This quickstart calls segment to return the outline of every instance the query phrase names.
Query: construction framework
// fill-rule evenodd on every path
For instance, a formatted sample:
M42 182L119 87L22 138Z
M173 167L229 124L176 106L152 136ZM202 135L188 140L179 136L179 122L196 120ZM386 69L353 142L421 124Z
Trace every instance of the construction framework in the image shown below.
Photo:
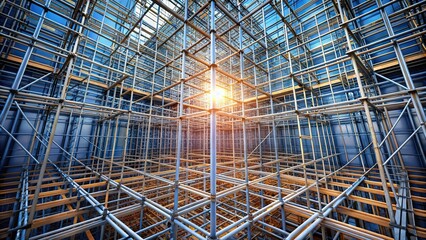
M0 239L284 239L426 239L426 156L426 80L426 24L426 1L406 0L331 0L327 1L277 0L168 0L53 0L1 0L0 5L0 155Z

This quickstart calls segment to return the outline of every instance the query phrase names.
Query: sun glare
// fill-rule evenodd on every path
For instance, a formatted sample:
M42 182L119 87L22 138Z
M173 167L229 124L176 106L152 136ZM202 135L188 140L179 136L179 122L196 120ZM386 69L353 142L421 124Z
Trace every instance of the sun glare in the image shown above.
M214 91L211 92L211 95L214 101L217 103L224 101L225 97L226 93L225 95L225 90L223 89L224 88L216 87Z

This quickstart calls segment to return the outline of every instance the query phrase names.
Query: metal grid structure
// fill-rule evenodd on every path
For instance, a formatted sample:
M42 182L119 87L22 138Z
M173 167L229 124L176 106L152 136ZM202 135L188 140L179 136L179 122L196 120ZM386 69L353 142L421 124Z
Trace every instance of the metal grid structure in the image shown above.
M425 17L426 1L406 0L332 0L328 1L256 0L163 1L157 0L2 0L0 4L0 107L0 168L0 238L37 239L316 239L426 239L426 182L425 175L426 118L424 109L426 90Z

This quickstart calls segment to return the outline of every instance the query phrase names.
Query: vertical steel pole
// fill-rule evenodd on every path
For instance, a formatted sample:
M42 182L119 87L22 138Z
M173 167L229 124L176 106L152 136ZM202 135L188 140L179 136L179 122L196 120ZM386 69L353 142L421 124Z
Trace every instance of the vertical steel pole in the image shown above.
M281 203L280 209L281 217L281 229L285 231L286 227L285 213L284 209L284 205L281 188L282 186L280 172L281 168L279 159L278 148L275 119L272 119L272 136L271 134L272 141L272 145L274 156L276 163L275 165L277 177L277 182L278 198ZM269 98L269 102L271 110L271 114L275 114L274 106L274 102L272 94L273 91L272 88L270 72L270 67L269 60L267 60L266 65L268 84L269 91L270 95ZM263 31L265 44L266 50L265 48L266 59L269 59L268 43L267 34L266 30L267 28L265 17L265 11L262 7Z
M147 127L146 140L143 158L144 160L144 166L143 171L146 172L148 153L150 149L151 144L151 133L152 117L152 113L154 101L155 83L155 79L157 67L158 47L158 38L157 33L158 35L159 24L160 8L158 5L156 23L156 28L154 37L153 37L155 41L155 47L153 63L153 71L151 85L150 98L149 111L148 122ZM146 181L144 181L143 184L143 192L145 189L145 185Z
M250 211L250 199L249 184L248 161L247 135L246 122L245 116L244 93L243 83L242 82L244 78L244 60L243 37L243 33L242 24L240 21L239 26L239 46L240 74L241 82L240 80L241 101L242 123L243 145L244 170L244 175L246 187L245 186L246 198L246 213L248 216L248 221L249 223L247 227L247 238L251 240L251 233L252 217ZM241 11L242 13L241 7L241 3L239 0L238 5L238 20L241 21L242 16Z
M186 76L186 62L187 40L188 30L187 26L188 12L188 0L184 0L184 17L182 43L182 57L181 70L180 89L178 117L179 117L178 122L177 140L176 153L176 168L174 188L174 200L172 222L172 235L174 240L178 239L177 238L177 226L173 220L177 217L177 213L179 202L179 191L178 184L179 186L180 166L181 159L182 141L182 124L183 110L184 88L184 80Z
M217 158L216 154L217 152L216 145L217 147L216 136L216 102L214 96L216 89L216 34L215 17L216 5L215 0L211 0L210 4L210 66L211 76L210 107L211 105L210 114L210 193L211 197L210 202L210 239L217 239L216 232L216 170Z

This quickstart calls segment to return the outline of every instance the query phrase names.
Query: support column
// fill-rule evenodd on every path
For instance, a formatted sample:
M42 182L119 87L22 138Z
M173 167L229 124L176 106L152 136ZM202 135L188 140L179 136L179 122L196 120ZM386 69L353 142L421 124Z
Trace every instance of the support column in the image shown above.
M188 15L188 0L185 0L184 5L184 23L182 41L182 55L181 74L180 85L179 83L180 88L179 105L178 118L179 116L178 123L177 139L176 150L176 168L174 188L174 200L172 222L172 235L174 240L178 239L177 238L177 224L174 223L174 219L177 217L177 213L179 201L179 188L180 164L181 160L182 140L183 103L184 95L184 80L186 76L186 61L187 39L187 33L188 29L187 25Z
M251 239L252 216L250 212L250 201L249 182L248 157L247 136L247 132L245 115L244 94L243 82L244 76L244 60L243 37L243 30L241 21L242 17L241 12L241 4L239 1L238 6L238 10L239 30L239 47L240 69L240 74L241 82L240 80L241 102L242 122L243 146L244 168L245 187L246 201L246 213L248 216L248 221L249 223L247 227L247 239Z
M213 96L216 91L216 34L215 17L216 5L215 0L211 0L210 11L210 60L211 82L210 107L211 105L210 114L210 199L210 239L217 239L216 232L216 170L217 158L216 154L217 152L216 145L217 147L216 130L216 104L214 96Z
M281 204L280 208L281 218L281 228L284 232L286 229L286 218L284 208L284 203L281 188L282 186L280 172L281 168L280 163L278 151L278 147L276 129L276 125L274 117L272 120L272 147L274 154L274 158L276 162L275 166L276 170L277 178L277 182L278 198ZM266 66L268 83L269 93L270 93L269 100L272 116L275 112L274 107L274 100L272 94L273 90L272 89L269 60L266 60ZM262 7L263 30L265 45L265 49L266 59L269 59L268 42L267 37L265 11Z

